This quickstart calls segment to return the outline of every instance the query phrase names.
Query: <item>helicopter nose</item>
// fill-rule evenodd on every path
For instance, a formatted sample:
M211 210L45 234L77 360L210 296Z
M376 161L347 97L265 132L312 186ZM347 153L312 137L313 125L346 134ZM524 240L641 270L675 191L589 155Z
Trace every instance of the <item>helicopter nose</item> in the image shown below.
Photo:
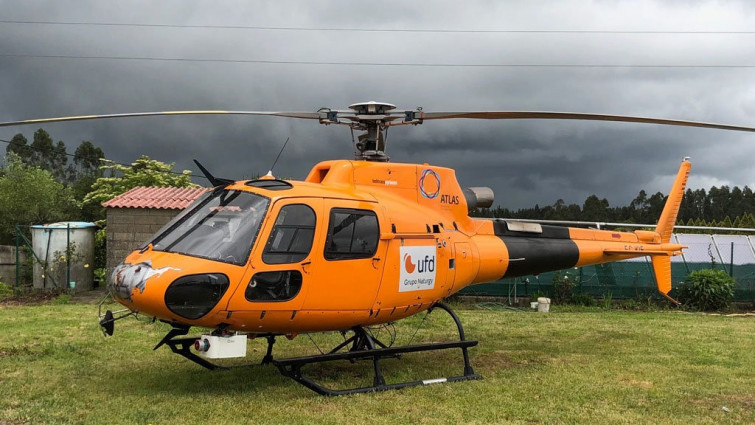
M109 288L112 294L117 298L123 301L134 302L133 296L136 294L143 294L147 288L147 286L168 270L179 270L173 267L153 268L151 260L144 261L132 264L124 262L115 268L111 276L109 283Z

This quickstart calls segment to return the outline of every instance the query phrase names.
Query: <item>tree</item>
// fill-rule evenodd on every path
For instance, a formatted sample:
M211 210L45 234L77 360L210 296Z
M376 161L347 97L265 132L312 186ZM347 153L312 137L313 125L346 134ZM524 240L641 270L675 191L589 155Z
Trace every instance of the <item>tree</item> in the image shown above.
M82 141L73 156L73 163L69 164L66 146L62 140L54 143L50 134L43 129L38 129L33 136L33 142L29 145L27 139L20 133L15 135L7 147L6 152L12 152L18 155L23 162L32 166L37 166L50 172L60 181L67 184L74 185L81 179L94 177L91 181L102 175L99 169L100 159L105 157L102 149L94 145L89 141ZM79 198L83 198L83 193Z
M667 197L660 192L657 192L648 199L647 205L648 203L647 215L642 223L647 223L652 224L657 222L660 217L666 202Z
M78 173L82 175L96 175L100 178L103 173L100 167L100 160L105 157L102 149L93 145L90 141L82 141L78 148L76 150L74 156L74 163L78 169Z
M734 218L739 216L743 214L746 210L744 204L745 202L743 190L738 187L734 186L730 192L729 205L727 209L727 212L730 218Z
M609 207L607 199L600 199L594 195L588 197L582 207L576 204L567 204L560 198L553 204L542 208L537 205L531 208L523 208L513 211L499 206L494 209L477 212L475 216L490 217L503 217L517 219L588 221L611 221L631 223L655 224L659 218L668 198L660 192L650 195L645 190L641 190L628 206ZM747 186L741 188L735 186L731 189L727 186L711 187L709 192L704 189L687 189L682 200L676 223L701 226L719 226L728 218L730 225L734 227L755 228L755 193ZM686 230L693 233L705 233L701 230Z
M102 172L110 171L110 177L99 177L92 186L92 191L87 194L84 199L84 205L99 205L135 187L142 186L181 187L196 187L191 181L191 171L185 170L181 173L173 172L174 163L167 164L150 158L145 155L136 160L131 166L126 166L107 160L101 160L105 164L100 166Z
M609 221L609 202L605 199L600 199L594 194L586 198L582 210L582 216L584 221Z
M28 164L47 170L60 181L67 182L68 178L66 166L68 161L65 144L61 141L54 143L49 133L40 128L34 134Z
M723 227L730 228L734 227L732 222L729 216L725 216L723 220L719 221L717 225L719 227ZM727 234L732 232L725 231L724 232L720 232L718 233L722 233Z
M679 213L679 217L685 220L693 219L704 216L705 212L708 208L708 196L705 189L696 189L698 190L687 189L683 198Z
M744 186L742 190L743 201L742 206L744 211L755 211L755 195L752 190L748 186Z
M79 206L73 195L72 190L57 180L49 171L27 165L22 160L17 154L10 152L5 156L5 163L0 181L0 243L9 244L14 243L15 228L16 224L24 226L71 219L77 215Z
M740 223L741 227L746 228L755 228L755 217L752 213L748 212L747 212L743 214L742 219Z
M28 163L30 159L32 150L28 143L27 139L21 133L15 134L6 148L6 153L14 153L19 156L21 160Z
M83 201L86 195L92 191L92 187L98 178L102 177L104 172L99 166L101 161L104 157L104 153L102 149L95 146L89 141L82 141L76 150L74 156L74 168L71 173L73 193L77 200ZM104 218L102 208L96 204L82 204L81 218L86 221L96 221Z
M705 217L707 220L718 221L729 215L731 202L731 195L729 187L723 184L720 188L714 186L708 191L710 202L709 211L709 215Z

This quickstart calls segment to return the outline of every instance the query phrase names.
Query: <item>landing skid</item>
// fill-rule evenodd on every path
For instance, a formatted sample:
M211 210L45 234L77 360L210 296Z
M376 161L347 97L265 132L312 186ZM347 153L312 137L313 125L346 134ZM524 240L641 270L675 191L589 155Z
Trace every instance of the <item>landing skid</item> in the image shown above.
M413 381L391 384L386 383L380 367L380 360L387 358L393 358L404 353L419 352L459 348L464 352L470 347L477 345L477 341L458 341L456 342L436 343L387 348L376 348L358 352L336 353L276 360L272 362L283 375L291 378L319 394L331 396L381 391L446 382L453 382L474 379L481 379L480 375L474 373L469 365L465 363L465 373L459 376ZM328 388L316 382L303 374L301 368L309 364L343 360L356 361L370 358L373 362L374 373L373 386L360 387L340 390Z
M465 339L463 327L457 315L447 306L441 303L437 303L428 311L428 315L436 308L444 310L453 318L459 333L459 341L420 344L397 347L390 347L385 345L360 326L352 329L355 334L326 354L281 359L275 360L272 356L272 349L276 335L265 335L268 343L267 352L261 364L271 363L276 366L281 374L290 378L319 394L331 396L382 391L446 382L452 382L475 379L481 379L481 375L475 373L469 362L468 348L478 345L478 341ZM387 384L381 368L380 361L387 358L401 358L401 354L432 351L447 349L461 349L463 359L463 374L457 376ZM303 374L302 368L307 365L341 360L355 362L359 360L371 360L373 364L373 385L346 389L332 389L318 383ZM191 348L198 337L175 338L188 332L188 328L173 328L154 349L159 348L162 344L168 345L172 351L210 370L229 368L210 362L192 352ZM339 351L348 347L348 352Z

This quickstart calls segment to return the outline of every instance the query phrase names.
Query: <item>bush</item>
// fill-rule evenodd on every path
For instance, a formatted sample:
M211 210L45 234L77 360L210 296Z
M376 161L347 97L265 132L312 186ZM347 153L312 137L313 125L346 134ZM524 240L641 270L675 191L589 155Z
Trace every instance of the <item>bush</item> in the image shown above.
M576 283L567 272L562 275L560 271L554 274L552 281L552 301L556 304L566 304L571 303Z
M530 297L532 301L537 301L538 298L543 297L547 297L547 294L544 292L540 290L538 290L534 292Z
M72 297L70 294L61 294L56 297L51 299L51 303L54 305L64 305L69 303Z
M14 290L10 285L0 282L0 301L10 298L11 298L15 295Z
M678 291L677 295L679 299L686 307L697 310L718 310L727 308L734 293L734 279L722 270L705 269L692 272L687 277L678 287Z
M107 284L106 279L106 269L104 268L96 268L93 272L94 276L94 280L98 283L99 287L106 287Z
M600 306L605 309L611 309L612 307L612 291L608 291L603 293L600 300Z
M587 307L591 307L597 304L595 299L592 296L582 293L572 295L571 304L578 305Z
M656 311L661 308L656 301L656 294L653 292L647 292L643 291L638 293L634 298L624 300L619 303L620 308L625 310L644 311ZM663 306L667 305L664 301Z
M643 311L645 308L644 304L636 299L627 299L620 302L619 307L624 310Z
M103 227L95 232L94 247L94 261L93 266L95 269L102 268L106 268L106 253L107 249L106 242L106 229ZM101 226L104 226L104 221L99 221L101 222L95 223Z

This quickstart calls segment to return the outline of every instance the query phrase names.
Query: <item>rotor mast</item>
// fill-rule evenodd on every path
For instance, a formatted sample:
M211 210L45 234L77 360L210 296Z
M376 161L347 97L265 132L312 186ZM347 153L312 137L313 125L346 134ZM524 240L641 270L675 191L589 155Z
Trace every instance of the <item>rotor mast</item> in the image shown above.
M321 115L320 123L328 125L333 124L347 125L354 130L363 131L358 137L356 145L357 150L356 159L369 161L386 162L390 159L386 154L387 130L389 126L412 124L416 125L422 123L422 113L421 108L408 111L393 111L397 106L387 103L370 101L368 102L356 103L349 106L350 111L339 111L323 108L318 111Z

